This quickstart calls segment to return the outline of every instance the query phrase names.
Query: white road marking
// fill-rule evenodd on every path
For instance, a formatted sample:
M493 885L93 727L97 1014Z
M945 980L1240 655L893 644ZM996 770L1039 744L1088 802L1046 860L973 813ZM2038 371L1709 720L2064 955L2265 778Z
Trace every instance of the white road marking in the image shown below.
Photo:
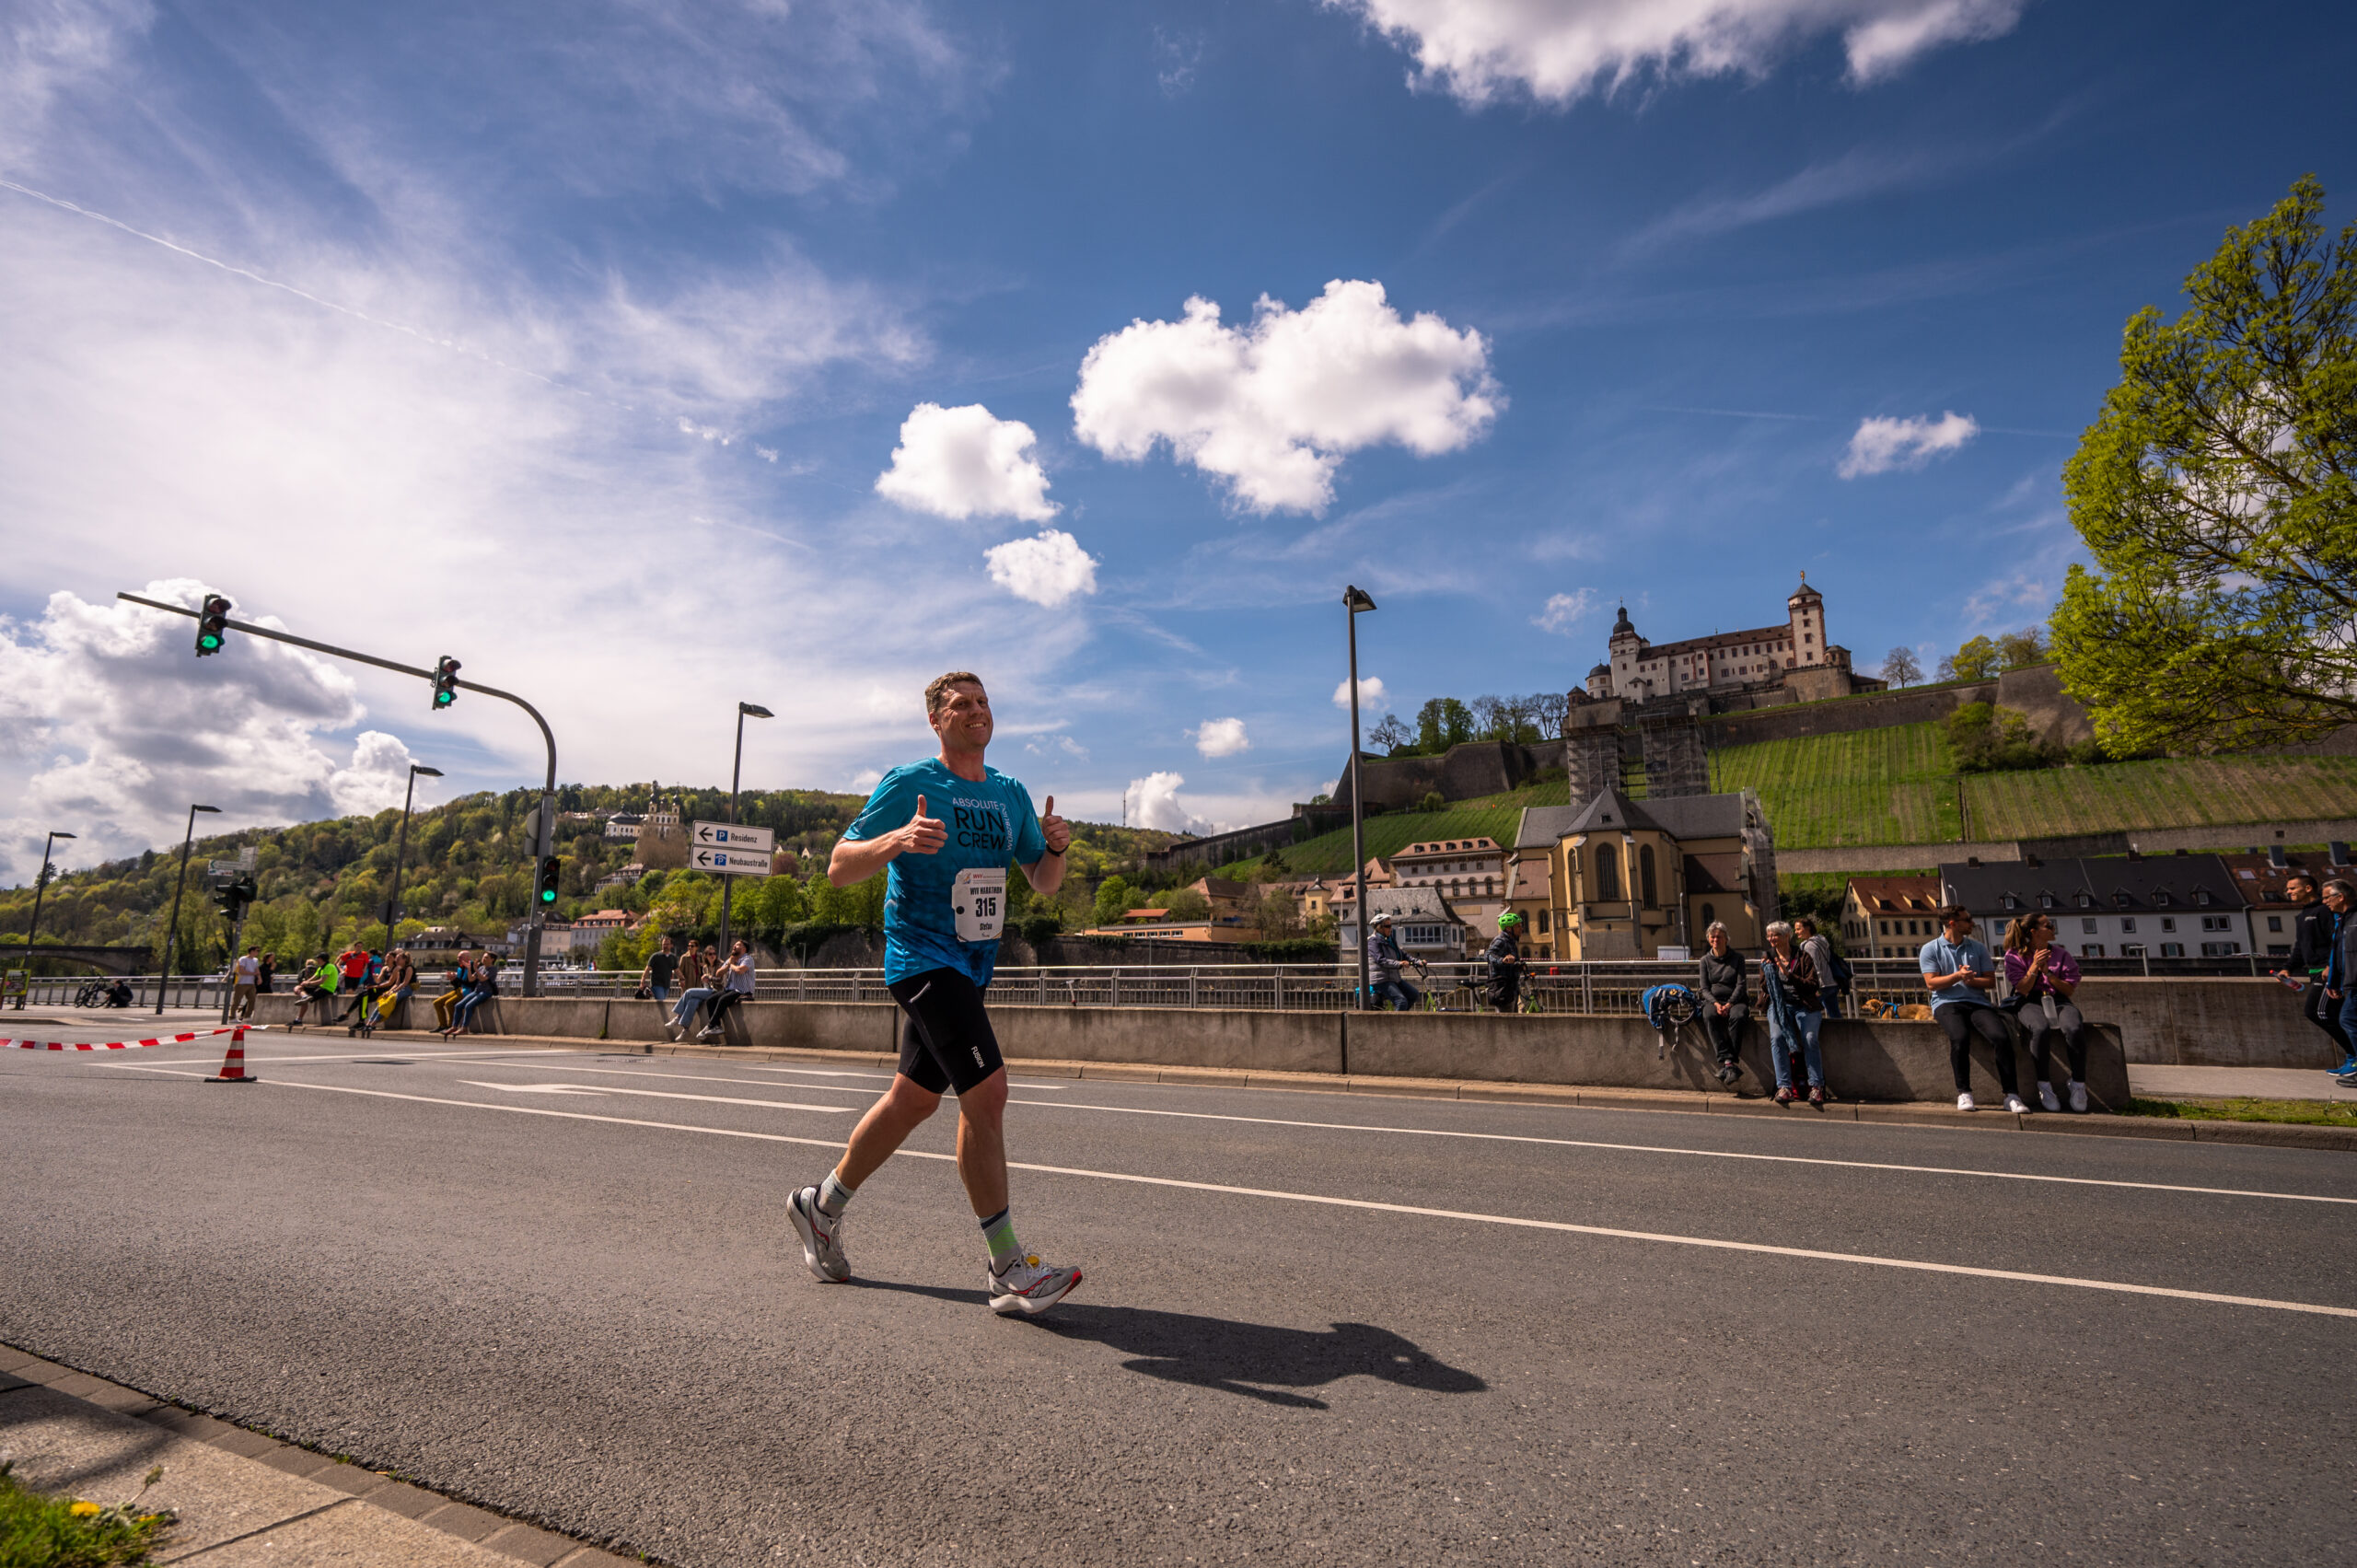
M564 1094L569 1095L623 1095L832 1114L846 1114L853 1107L818 1105L598 1086L593 1086L565 1084L517 1085L460 1080L466 1086L508 1092ZM325 1087L329 1086L290 1085L298 1087Z
M1186 1191L1692 1248L2090 1290L2355 1319L2357 1308L2071 1276L2065 1276L1663 1233L1653 1233L1563 1222L1080 1168L1009 1162L1009 1169ZM482 1110L829 1148L845 1146L835 1141L733 1129L663 1122L524 1106L466 1101L390 1091L270 1079L270 1086ZM899 1152L908 1157L954 1163L956 1156L904 1148ZM186 1077L205 1076L198 1072L150 1066L136 1070Z
M529 1063L517 1063L517 1071L540 1071L557 1070L633 1077L651 1077L715 1084L735 1084L766 1087L781 1086L811 1088L823 1092L835 1092L874 1097L876 1090L865 1086L840 1086L829 1085L798 1085L778 1086L774 1080L757 1080L718 1076L713 1074L668 1073L633 1069L615 1069L535 1061ZM498 1067L505 1064L495 1061L477 1060L468 1063L479 1067Z
M1010 1100L1010 1104L1069 1110L1234 1122L1293 1128L1390 1133L1409 1136L1514 1143L1562 1147L1791 1164L2209 1195L2357 1205L2357 1198L2014 1172L1676 1147L1525 1135L1368 1124L1353 1124L1064 1102Z
M833 1077L852 1077L888 1082L896 1077L898 1074L857 1073L748 1063L750 1070L808 1074ZM1040 1092L1065 1092L1066 1086L1019 1078L1011 1069L1008 1073L1010 1083L1020 1082L1027 1088Z

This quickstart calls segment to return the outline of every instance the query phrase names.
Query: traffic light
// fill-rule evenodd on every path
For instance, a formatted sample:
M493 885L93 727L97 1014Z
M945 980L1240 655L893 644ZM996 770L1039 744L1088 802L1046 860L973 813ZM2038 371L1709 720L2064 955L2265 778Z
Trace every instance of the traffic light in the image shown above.
M224 597L214 595L205 598L199 618L195 652L197 656L208 656L221 650L225 643L227 613L233 608L232 602Z
M462 667L456 658L446 656L438 660L433 681L433 707L437 713L450 706L456 701L458 670Z
M550 855L540 860L536 889L537 905L543 910L552 909L557 903L562 865L562 856Z
M226 920L234 925L241 920L247 908L257 897L256 880L250 873L238 872L232 874L225 873L216 877L208 895Z

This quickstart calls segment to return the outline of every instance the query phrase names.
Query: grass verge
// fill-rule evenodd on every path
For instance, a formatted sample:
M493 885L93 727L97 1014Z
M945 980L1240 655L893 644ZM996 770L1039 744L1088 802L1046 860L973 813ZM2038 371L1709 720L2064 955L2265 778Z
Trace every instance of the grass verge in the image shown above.
M104 1568L117 1564L145 1564L172 1519L170 1512L138 1513L136 1498L113 1506L48 1495L28 1489L14 1479L9 1463L0 1461L0 1568ZM147 1487L161 1478L161 1466L147 1476Z
M2132 1097L2122 1114L2170 1119L2251 1121L2357 1128L2357 1102L2241 1098L2157 1099Z

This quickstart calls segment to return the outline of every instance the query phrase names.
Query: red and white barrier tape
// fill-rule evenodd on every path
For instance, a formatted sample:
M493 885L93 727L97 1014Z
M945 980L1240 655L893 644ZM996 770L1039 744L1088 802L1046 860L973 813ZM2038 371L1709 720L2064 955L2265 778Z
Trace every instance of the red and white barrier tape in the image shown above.
M241 1030L257 1033L269 1026L249 1025L229 1026L159 1038L127 1041L95 1043L41 1041L26 1040L0 1040L0 1048L15 1048L59 1051L106 1051L136 1049L189 1042L197 1039Z

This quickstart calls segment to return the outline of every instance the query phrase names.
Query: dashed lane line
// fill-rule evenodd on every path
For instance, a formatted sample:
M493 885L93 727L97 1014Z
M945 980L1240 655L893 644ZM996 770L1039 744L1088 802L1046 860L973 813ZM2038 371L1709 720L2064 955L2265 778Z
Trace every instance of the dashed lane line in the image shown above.
M628 1088L610 1086L586 1086L571 1084L522 1085L460 1080L462 1084L503 1092L598 1096L621 1095L830 1114L846 1114L855 1108L838 1105L816 1105L749 1098ZM322 1087L326 1086L290 1085L298 1087Z
M1664 1245L2068 1288L2345 1318L2357 1318L2357 1308L2179 1288L1664 1233L1654 1233L1557 1221L1115 1172L1009 1161L1009 1169L1151 1187ZM488 1111L829 1148L843 1147L838 1141L743 1130L671 1123L537 1107L468 1101L383 1090L270 1079L269 1086ZM902 1156L954 1164L956 1156L903 1148ZM203 1077L202 1073L151 1066L136 1070L185 1077Z

